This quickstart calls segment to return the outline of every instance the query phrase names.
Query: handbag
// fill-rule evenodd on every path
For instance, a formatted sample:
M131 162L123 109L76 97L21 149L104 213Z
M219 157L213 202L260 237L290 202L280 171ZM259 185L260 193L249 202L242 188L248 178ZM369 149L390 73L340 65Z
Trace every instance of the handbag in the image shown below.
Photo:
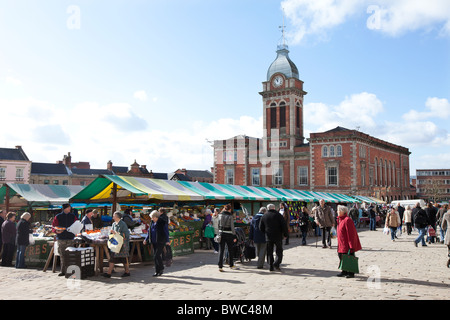
M29 245L34 245L35 244L35 240L33 236L34 235L30 233L29 236Z
M350 255L350 249L347 254L342 254L341 259L339 266L340 270L349 272L354 273L359 273L358 258L352 255Z
M165 245L164 250L163 248L164 264L166 267L170 267L172 265L173 261L173 256L172 249L170 245Z
M108 244L107 242L108 247L111 251L115 253L119 253L122 247L123 243L123 238L119 233L109 234Z
M214 231L214 227L212 225L208 224L205 228L204 233L204 237L209 238L214 238L215 233Z
M220 232L219 234L214 237L214 241L217 243L220 243L221 241L222 236Z

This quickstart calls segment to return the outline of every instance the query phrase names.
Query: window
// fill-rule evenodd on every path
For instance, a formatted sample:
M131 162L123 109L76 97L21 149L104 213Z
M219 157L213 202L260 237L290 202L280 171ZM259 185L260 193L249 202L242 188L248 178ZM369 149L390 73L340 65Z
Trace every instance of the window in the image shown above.
M18 180L22 181L24 178L24 168L16 168L16 180Z
M0 167L0 180L5 180L6 178L6 168L4 167Z
M274 174L273 181L274 185L282 185L283 183L283 168L279 167L279 168L274 169Z
M365 186L366 184L366 166L367 165L363 164L361 166L361 186Z
M62 184L64 185L68 185L69 183L69 181L67 180L63 180Z
M338 171L336 166L331 166L327 168L328 178L328 185L331 186L337 186L338 184Z
M226 169L225 183L228 184L234 184L234 169Z
M230 162L237 161L237 152L235 151L224 151L223 154L223 161L226 162Z
M342 155L342 146L338 145L336 148L336 155L337 157L341 157Z
M270 110L270 129L277 128L277 109L275 104L272 104Z
M44 184L50 184L50 180L44 180Z
M281 101L279 110L280 116L280 128L282 127L286 127L286 110L285 103Z
M328 147L326 146L324 146L322 150L322 157L328 157Z
M298 170L298 183L300 186L304 186L308 185L308 167L299 167Z
M260 169L258 168L252 168L252 185L255 186L259 186L260 184Z
M59 180L54 180L53 183L55 185L59 185Z
M334 146L330 146L329 151L329 155L330 157L334 157L335 155L335 148Z

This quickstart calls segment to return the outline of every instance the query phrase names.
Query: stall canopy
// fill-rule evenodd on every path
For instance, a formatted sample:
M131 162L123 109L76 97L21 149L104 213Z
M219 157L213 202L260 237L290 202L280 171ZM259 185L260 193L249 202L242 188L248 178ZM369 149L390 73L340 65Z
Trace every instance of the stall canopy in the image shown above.
M97 178L82 191L73 197L71 201L80 202L112 201L116 200L122 202L130 202L154 200L173 201L196 201L203 200L202 196L185 187L176 181L122 176L102 175ZM116 185L117 190L115 195L113 190Z
M7 183L0 188L0 204L5 204L6 200L7 188L9 188L9 206L16 207L44 207L59 206L65 203L68 203L71 198L83 190L84 186L64 185L49 185L27 184L21 184Z

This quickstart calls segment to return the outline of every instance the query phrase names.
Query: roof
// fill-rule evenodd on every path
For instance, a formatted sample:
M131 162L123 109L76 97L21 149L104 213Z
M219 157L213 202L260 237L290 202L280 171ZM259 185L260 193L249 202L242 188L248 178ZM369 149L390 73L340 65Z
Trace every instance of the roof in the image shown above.
M213 174L210 171L206 170L187 170L186 173L189 177L194 178L194 177L209 178L213 178Z
M280 73L284 74L288 78L295 78L299 79L299 74L298 70L296 66L290 59L288 55L289 51L286 46L277 51L277 56L270 66L267 73L267 81L269 81L272 76L276 73Z
M64 164L48 163L42 163L32 162L31 167L31 174L34 175L40 174L55 175L69 175L67 168Z
M105 174L110 175L114 173L109 170L105 169L78 169L72 168L71 170L73 174L82 175L98 175Z
M5 160L24 161L30 161L21 147L18 147L13 149L11 148L0 148L0 160Z

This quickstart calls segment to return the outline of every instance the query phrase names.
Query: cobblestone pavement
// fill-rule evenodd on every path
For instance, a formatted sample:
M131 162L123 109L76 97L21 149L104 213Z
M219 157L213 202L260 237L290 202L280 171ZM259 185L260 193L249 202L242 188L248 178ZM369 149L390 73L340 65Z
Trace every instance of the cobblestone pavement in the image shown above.
M447 248L442 244L431 244L426 247L414 247L413 240L418 236L416 231L410 236L403 234L394 242L379 229L373 232L363 228L358 230L363 250L357 253L360 263L360 273L354 279L336 278L338 259L335 245L332 249L323 249L319 243L316 248L316 237L308 237L308 246L300 246L300 238L291 237L289 245L285 247L281 271L271 272L267 269L257 269L255 260L242 264L237 262L238 270L231 270L225 266L225 272L219 272L217 265L218 256L212 252L199 249L193 254L174 258L173 266L166 268L164 276L153 278L154 269L152 264L132 264L131 269L131 277L121 279L119 275L124 271L121 267L117 267L117 272L109 279L99 276L76 281L57 276L57 273L33 269L20 269L0 267L0 289L3 299L93 299L97 300L116 299L134 300L147 299L194 300L223 299L242 300L351 299L361 300L424 299L441 300L450 298L450 271L447 267Z

